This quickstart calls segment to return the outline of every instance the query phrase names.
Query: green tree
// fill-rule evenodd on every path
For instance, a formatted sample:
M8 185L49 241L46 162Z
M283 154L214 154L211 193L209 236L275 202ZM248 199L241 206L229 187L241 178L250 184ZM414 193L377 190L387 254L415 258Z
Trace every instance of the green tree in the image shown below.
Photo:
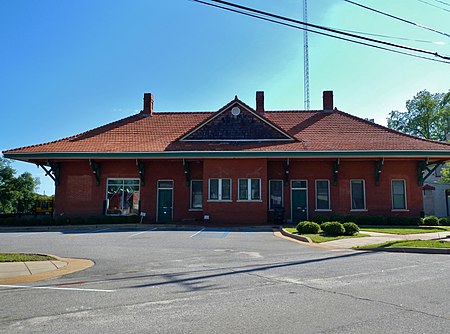
M11 167L10 161L0 157L0 213L26 213L31 212L34 206L35 198L35 189L39 184L39 179L34 179L30 173L26 172L16 177L15 176L16 171Z
M450 91L446 93L438 93L432 94L426 90L422 90L412 99L406 102L406 106L407 112L391 111L388 118L388 127L412 135L427 139L445 141L448 133L450 133Z
M450 133L450 91L446 93L440 93L432 94L426 90L418 92L411 100L406 101L406 106L407 112L391 111L388 118L388 127L405 133L417 136L422 138L434 140L445 141L449 139L447 137ZM448 162L442 170L442 175L441 182L450 183L450 165Z

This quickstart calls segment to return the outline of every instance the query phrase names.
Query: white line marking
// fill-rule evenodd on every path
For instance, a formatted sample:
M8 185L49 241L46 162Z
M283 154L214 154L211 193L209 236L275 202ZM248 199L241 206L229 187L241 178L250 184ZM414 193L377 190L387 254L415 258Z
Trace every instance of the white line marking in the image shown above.
M11 288L16 288L35 289L54 290L78 291L95 292L115 292L116 290L93 289L74 288L56 287L51 287L33 286L29 286L9 285L0 285L0 287Z
M128 236L129 237L137 236L138 235L149 232L150 231L154 231L158 228L154 227L156 228L153 228L149 230L138 232Z
M106 231L111 230L111 228L104 228L106 229L94 230L93 233L96 233Z
M33 233L24 233L13 236L10 236L13 238L25 236L30 235L39 234L39 232L35 232Z
M191 238L194 237L202 232L206 229L206 227L204 228L192 235L191 234Z

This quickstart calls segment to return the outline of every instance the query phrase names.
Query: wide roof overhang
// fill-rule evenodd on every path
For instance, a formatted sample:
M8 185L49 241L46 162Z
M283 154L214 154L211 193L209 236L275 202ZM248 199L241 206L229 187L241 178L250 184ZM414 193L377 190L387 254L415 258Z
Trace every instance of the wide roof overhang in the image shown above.
M209 158L392 158L425 159L429 158L439 160L450 160L450 151L407 150L395 150L349 151L344 151L175 151L153 152L52 152L4 153L5 158L29 162L51 160L97 159L144 159Z

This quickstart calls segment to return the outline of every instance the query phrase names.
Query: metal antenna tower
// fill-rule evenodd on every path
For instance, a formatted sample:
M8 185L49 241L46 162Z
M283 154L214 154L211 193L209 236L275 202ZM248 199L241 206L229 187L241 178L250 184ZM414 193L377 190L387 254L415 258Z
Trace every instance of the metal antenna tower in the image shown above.
M310 110L310 102L309 79L309 62L308 39L308 33L307 26L304 27L307 28L303 31L304 49L304 109L306 110ZM308 22L307 15L307 0L304 0L303 5L303 20L304 22Z

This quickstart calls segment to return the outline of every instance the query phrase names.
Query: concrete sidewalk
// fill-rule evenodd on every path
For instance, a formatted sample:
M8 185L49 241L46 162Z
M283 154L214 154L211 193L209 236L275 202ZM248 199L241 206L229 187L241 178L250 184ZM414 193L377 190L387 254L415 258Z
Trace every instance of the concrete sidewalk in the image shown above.
M382 243L391 241L408 240L439 240L450 241L450 231L444 232L439 232L416 234L398 235L383 233L372 232L361 230L360 233L370 235L370 237L352 238L348 238L330 241L321 243L321 245L342 248L352 248L358 246L364 246L374 244Z
M94 262L86 259L64 258L60 258L54 255L50 255L57 260L45 261L10 262L0 262L0 284L9 284L29 282L33 282L47 279L69 274L89 268L93 266Z
M51 271L60 269L67 266L67 262L55 260L53 261L39 261L17 262L0 262L0 279L4 279L9 278L21 276L29 276Z

